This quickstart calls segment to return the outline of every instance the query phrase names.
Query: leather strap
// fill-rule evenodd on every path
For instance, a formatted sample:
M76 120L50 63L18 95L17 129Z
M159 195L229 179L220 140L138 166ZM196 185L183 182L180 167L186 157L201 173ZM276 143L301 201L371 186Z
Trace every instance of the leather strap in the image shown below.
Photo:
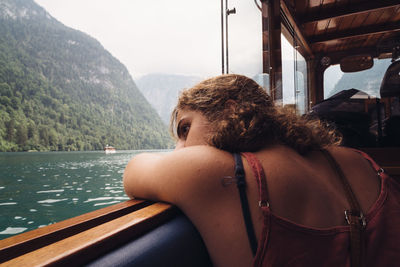
M350 205L350 210L345 210L345 218L347 222L350 226L350 244L351 262L351 266L354 267L364 266L365 252L365 248L364 231L366 226L366 222L358 201L351 187L342 170L337 162L331 154L326 150L322 150L322 152L325 157L336 172L338 177L339 177L345 191L346 197Z
M242 212L244 219L246 229L253 256L256 254L257 248L257 244L256 237L251 218L248 201L246 193L246 187L245 174L242 160L240 154L235 153L233 154L235 161L235 175L237 186L239 192L242 210Z

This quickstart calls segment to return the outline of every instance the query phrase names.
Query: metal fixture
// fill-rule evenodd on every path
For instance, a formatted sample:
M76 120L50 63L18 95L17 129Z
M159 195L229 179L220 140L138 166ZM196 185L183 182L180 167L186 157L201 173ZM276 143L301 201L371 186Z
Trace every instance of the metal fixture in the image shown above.
M224 5L224 1L222 0L221 1L221 44L222 70L222 74L228 74L229 72L229 63L228 42L228 16L232 14L236 14L236 8L230 9L228 7L228 0L225 0L225 7ZM225 38L224 35L224 30L225 32ZM225 21L224 18L224 14L225 16ZM225 58L224 56L225 53Z

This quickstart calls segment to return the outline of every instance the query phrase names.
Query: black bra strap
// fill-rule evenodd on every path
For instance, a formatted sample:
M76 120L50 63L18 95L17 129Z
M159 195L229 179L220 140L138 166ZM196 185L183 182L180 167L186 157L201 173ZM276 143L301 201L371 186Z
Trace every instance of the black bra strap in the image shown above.
M235 176L237 185L239 192L242 210L243 215L247 233L250 245L254 256L257 250L257 243L255 234L251 218L248 201L246 193L246 187L245 174L241 157L239 153L234 153L235 165Z

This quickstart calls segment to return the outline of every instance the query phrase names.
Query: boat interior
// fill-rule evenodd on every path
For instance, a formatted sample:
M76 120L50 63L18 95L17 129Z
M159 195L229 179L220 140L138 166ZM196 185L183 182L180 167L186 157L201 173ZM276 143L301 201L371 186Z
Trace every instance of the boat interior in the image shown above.
M313 107L324 101L324 71L331 65L339 64L344 72L354 72L369 68L373 59L384 58L391 58L393 62L387 70L380 88L380 98L363 99L362 103L367 110L371 105L377 106L378 118L377 134L373 145L358 147L371 155L387 173L400 181L400 153L399 114L394 108L399 107L400 86L400 2L395 0L264 0L255 2L261 11L263 50L263 72L269 76L269 91L275 101L279 104L282 98L282 75L281 36L287 36L293 47L305 58L307 69L306 100L307 104L306 111L312 111ZM60 265L121 266L133 265L138 266L212 266L211 262L201 237L191 223L177 208L165 203L158 203L142 200L131 200L101 209L41 228L14 236L0 241L0 263L4 266ZM394 129L392 134L385 134L385 129L389 124ZM385 144L385 136L390 136L394 140Z

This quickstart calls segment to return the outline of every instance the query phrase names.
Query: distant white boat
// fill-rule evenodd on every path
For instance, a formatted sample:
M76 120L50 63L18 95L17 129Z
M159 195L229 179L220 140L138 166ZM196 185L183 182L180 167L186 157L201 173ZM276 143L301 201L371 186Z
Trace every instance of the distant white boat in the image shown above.
M107 145L106 145L104 149L105 153L108 154L112 154L116 153L116 149L114 147Z

